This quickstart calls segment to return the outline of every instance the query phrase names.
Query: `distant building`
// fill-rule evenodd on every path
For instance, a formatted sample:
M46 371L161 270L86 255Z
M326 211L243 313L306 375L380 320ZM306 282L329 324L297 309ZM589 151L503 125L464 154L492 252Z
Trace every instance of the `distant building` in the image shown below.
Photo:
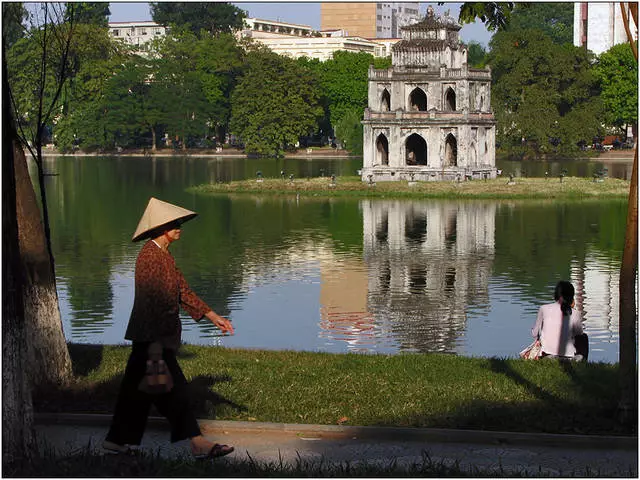
M113 38L118 39L140 50L146 50L145 45L154 38L167 35L167 27L161 25L151 21L142 21L140 22L109 22L108 26L110 34Z
M363 122L363 181L420 180L462 180L477 178L495 178L495 119L491 107L491 70L469 68L467 62L467 47L459 41L460 26L452 16L438 17L430 6L426 17L421 22L401 28L402 40L392 47L392 65L388 70L369 68L368 106L365 110Z
M330 59L335 51L365 52L377 57L386 57L391 55L391 47L400 39L371 39L347 35L346 31L342 29L315 31L309 26L254 18L245 18L245 27L237 33L240 38L250 38L261 43L276 53L293 58L305 57L318 59L324 61Z
M622 3L603 3L579 2L574 4L574 29L573 42L575 46L582 46L598 55L608 50L615 45L628 42L620 5L626 5ZM628 13L629 25L637 42L638 32Z
M419 2L396 2L392 3L380 2L375 3L337 2L323 2L321 6L321 30L342 29L346 31L348 36L357 36L365 38L400 38L400 28L416 22L420 19L419 10Z

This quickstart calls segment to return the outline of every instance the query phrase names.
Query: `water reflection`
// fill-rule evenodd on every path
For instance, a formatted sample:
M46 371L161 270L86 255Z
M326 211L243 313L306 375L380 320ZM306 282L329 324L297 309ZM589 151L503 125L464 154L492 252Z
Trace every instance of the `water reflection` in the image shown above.
M219 179L254 178L256 169L268 176L278 176L282 168L298 177L333 173L352 174L353 162L337 159L322 161L259 159L225 159L69 157L47 161L47 169L60 175L46 178L61 311L66 336L71 341L109 344L122 343L133 300L133 269L140 245L129 242L144 206L151 195L199 212L172 251L190 284L216 311L233 319L237 335L221 338L215 328L183 317L185 342L228 347L362 352L435 351L484 356L512 356L529 341L529 332L540 304L549 302L553 284L560 278L570 278L578 288L578 306L584 310L585 327L592 340L592 360L616 361L618 350L618 277L626 214L625 201L561 202L384 200L329 199L300 197L200 196L185 192L186 187Z
M476 305L486 305L488 301L488 283L494 255L495 203L473 204L458 202L382 201L367 200L360 203L363 213L364 259L369 273L368 292L368 304L376 320L393 336L400 350L429 351L454 351L465 329L467 308Z

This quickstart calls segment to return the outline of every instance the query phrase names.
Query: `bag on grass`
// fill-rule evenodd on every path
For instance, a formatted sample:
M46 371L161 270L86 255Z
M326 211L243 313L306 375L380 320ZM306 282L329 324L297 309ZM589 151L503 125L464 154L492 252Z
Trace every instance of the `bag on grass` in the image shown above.
M520 357L524 359L532 360L536 360L540 358L542 354L541 342L537 339L520 352Z

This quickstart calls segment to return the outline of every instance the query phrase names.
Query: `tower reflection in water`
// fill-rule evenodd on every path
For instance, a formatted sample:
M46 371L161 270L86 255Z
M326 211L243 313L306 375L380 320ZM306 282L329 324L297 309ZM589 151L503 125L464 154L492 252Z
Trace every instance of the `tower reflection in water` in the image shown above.
M321 326L323 337L348 342L353 351L376 351L381 344L405 351L434 352L455 352L465 332L467 308L474 307L475 312L488 307L488 284L493 265L496 204L453 202L390 200L365 200L360 203L363 219L364 266L343 264L323 267Z

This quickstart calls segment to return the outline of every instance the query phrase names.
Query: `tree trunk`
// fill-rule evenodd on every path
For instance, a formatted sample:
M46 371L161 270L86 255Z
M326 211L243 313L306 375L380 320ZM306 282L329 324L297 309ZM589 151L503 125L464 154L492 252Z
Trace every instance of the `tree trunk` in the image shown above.
M629 197L624 248L623 251L619 285L619 336L620 348L619 352L621 396L619 405L620 413L620 420L624 422L637 422L637 379L636 320L636 282L638 263L638 147L636 143Z
M9 101L5 101L3 105L2 201L3 233L2 251L3 255L2 268L3 287L2 292L2 360L3 439L2 446L4 470L11 464L30 460L37 450L33 425L33 414L32 399L25 367L28 363L27 358L27 331L22 300L23 293L16 209L16 190L13 153L14 145L19 148L16 134L13 127ZM3 57L3 98L8 99L6 64Z
M636 344L637 340L636 325L637 320L636 311L636 280L638 268L638 144L637 137L638 131L637 123L633 128L633 134L635 142L635 150L629 196L624 245L619 284L619 342L620 386L619 420L625 423L637 424L637 351ZM634 2L622 2L620 6L626 33L637 63L638 54L633 33L629 27L630 19L635 23L637 36L638 16L638 4Z
M24 287L23 293L25 316L27 323L27 333L29 340L29 373L32 385L36 389L53 385L65 384L71 377L71 361L62 326L57 294L53 263L49 254L42 220L34 189L28 172L26 160L23 150L19 147L14 150L15 168L17 220L19 227L19 243L23 267Z
M155 127L153 126L151 127L152 139L152 151L155 152L156 152L157 148L156 143L157 142L156 135Z

